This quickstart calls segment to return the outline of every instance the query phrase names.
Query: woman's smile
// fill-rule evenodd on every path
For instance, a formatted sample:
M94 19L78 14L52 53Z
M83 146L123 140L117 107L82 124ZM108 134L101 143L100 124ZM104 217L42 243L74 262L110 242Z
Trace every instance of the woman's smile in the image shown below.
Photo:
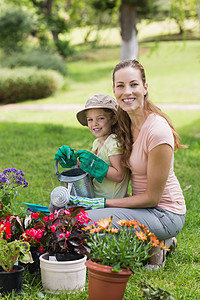
M133 111L139 108L143 108L144 100L144 98L147 92L147 84L143 85L143 83L140 72L139 70L131 68L132 67L127 67L116 71L115 75L115 79L113 89L114 94L118 103L121 108L128 112L129 110Z

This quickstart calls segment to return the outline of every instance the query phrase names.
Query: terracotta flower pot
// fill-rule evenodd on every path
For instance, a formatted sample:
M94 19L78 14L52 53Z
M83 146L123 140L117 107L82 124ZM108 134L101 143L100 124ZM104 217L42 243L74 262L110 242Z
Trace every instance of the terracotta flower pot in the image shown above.
M89 300L119 300L123 299L123 297L126 287L128 281L132 273L133 272L128 269L124 269L123 268L121 272L114 272L112 271L112 267L99 264L95 263L90 260L88 260L85 264L88 269L89 279Z

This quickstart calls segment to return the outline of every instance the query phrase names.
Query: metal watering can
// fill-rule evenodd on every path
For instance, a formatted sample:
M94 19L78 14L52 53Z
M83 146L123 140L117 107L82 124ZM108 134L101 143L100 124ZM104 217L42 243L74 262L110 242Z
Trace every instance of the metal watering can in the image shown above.
M68 189L70 194L76 196L86 197L90 198L94 198L94 195L92 181L90 175L84 171L80 169L77 165L68 170L64 171L61 173L59 173L58 168L58 162L56 159L55 166L55 170L59 180L60 181L62 186L64 186Z

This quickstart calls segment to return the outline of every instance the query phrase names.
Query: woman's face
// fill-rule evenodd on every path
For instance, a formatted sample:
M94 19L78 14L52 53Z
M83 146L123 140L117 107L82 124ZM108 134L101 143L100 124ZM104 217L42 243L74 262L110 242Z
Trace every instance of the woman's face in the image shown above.
M126 67L116 71L114 78L114 81L113 92L115 96L119 106L125 111L128 112L133 111L137 109L143 109L144 101L144 96L146 95L148 86L146 82L144 87L143 84L140 71L137 69L130 67Z

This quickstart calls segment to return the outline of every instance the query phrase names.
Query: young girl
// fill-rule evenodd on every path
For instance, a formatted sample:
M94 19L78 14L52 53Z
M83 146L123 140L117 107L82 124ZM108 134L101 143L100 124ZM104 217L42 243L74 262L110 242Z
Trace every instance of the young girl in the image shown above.
M88 99L84 109L77 113L77 119L83 126L87 126L91 132L96 138L93 143L92 152L93 153L107 164L107 171L103 180L102 183L98 181L98 178L93 180L95 198L96 197L115 198L117 194L119 198L123 198L127 193L129 174L128 170L123 167L121 163L122 155L122 151L117 140L115 135L118 125L116 117L117 107L116 101L110 96L103 94L96 94ZM80 163L80 168L84 167L84 156L85 152L79 151L77 153ZM97 168L101 161L98 161L96 168ZM91 154L88 152L87 160Z
M76 159L78 156L80 168L87 172L94 177L93 181L94 191L94 196L112 199L115 198L122 198L126 196L128 187L129 177L129 170L122 166L121 162L123 150L120 147L115 135L118 125L116 117L117 107L117 102L110 96L103 94L96 94L88 99L84 109L77 113L77 119L83 126L87 126L91 132L96 138L93 143L92 152L84 150L80 150L74 153L71 147L66 146L62 146L57 152L54 159L63 160L69 164L72 163L69 167L76 163ZM60 165L64 167L64 163Z

